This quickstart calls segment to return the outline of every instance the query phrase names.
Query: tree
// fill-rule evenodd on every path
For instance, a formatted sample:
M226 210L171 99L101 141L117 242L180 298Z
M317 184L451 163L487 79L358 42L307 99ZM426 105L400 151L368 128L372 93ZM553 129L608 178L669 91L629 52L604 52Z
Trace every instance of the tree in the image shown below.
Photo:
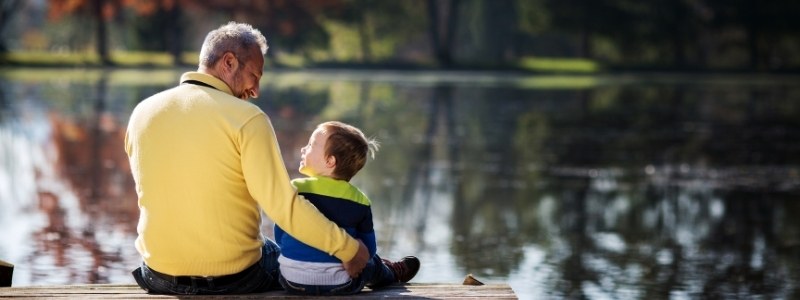
M12 18L13 13L16 12L22 2L23 1L17 0L4 0L0 5L0 54L7 52L8 48L3 37L3 32L10 22Z
M196 5L203 8L228 14L230 19L251 24L260 30L273 42L278 42L283 48L291 50L304 47L326 47L329 37L320 22L319 16L328 11L337 11L343 9L343 0L288 1L280 0L246 1L210 0L207 1L183 1L182 3Z
M110 58L108 47L108 40L106 18L103 11L107 10L106 5L106 0L92 0L92 15L94 16L97 23L96 32L96 48L102 64L104 65L108 65L112 64Z
M374 0L343 0L337 8L323 11L321 18L326 22L333 22L342 24L356 34L361 61L367 63L374 63L381 60L394 59L400 55L415 52L420 52L420 45L414 43L425 41L426 15L424 10L419 10L420 6L425 4L425 0L387 1Z
M479 0L466 0L461 3L459 10L459 23L467 25L458 29L458 47L460 56L480 65L495 67L506 64L516 57L514 39L519 29L517 19L518 17L514 1L510 0L485 1Z
M183 6L193 5L195 1L179 0L142 0L136 1L130 0L126 0L125 5L133 10L138 16L145 17L144 22L138 22L135 26L137 32L146 50L163 50L167 51L172 55L174 65L181 65L185 63L182 61L184 23L182 22Z
M49 17L53 20L58 20L62 17L69 14L77 14L91 17L96 23L95 30L96 46L96 51L103 65L108 65L112 64L110 57L108 48L107 23L119 8L119 0L50 0Z
M458 22L458 8L461 0L427 0L427 6L429 18L429 30L434 56L440 65L446 68L453 64L453 57L452 52L454 35L456 31L456 26Z
M164 26L158 31L166 45L164 50L168 50L173 56L176 65L181 63L182 42L181 33L182 27L179 22L181 13L180 6L185 5L190 5L196 1L189 0L50 0L49 13L50 20L58 20L67 15L76 14L80 16L89 16L96 21L95 31L96 51L103 65L112 65L109 52L108 31L108 22L118 15L123 8L131 8L137 15L146 16L158 15L163 22L158 25Z

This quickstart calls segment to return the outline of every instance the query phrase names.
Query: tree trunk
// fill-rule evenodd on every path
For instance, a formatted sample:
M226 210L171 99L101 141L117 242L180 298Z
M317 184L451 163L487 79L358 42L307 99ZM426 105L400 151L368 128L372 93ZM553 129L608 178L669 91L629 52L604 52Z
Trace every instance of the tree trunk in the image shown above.
M592 33L592 29L594 25L592 12L590 12L590 0L581 1L581 6L580 8L582 13L581 20L581 30L579 38L579 57L586 58L591 58L592 54L591 39Z
M443 52L442 61L445 62L447 67L451 66L453 63L452 52L452 48L453 40L455 35L458 18L458 8L461 0L452 0L449 2L447 16L448 16L447 23L443 48Z
M173 64L176 66L181 66L185 64L182 58L183 46L183 40L182 36L183 30L182 24L180 20L182 13L179 5L175 4L166 11L167 16L167 27L165 31L168 50L173 58Z
M672 35L673 53L673 61L676 67L683 69L687 66L685 48L686 38L685 40L687 18L685 17L688 13L685 8L683 2L676 2L672 4L673 6L673 12L672 19L674 23Z
M759 66L759 57L760 55L758 46L759 32L759 24L758 4L756 0L748 0L747 3L746 21L747 31L747 41L749 52L749 68L754 71L758 70Z
M485 25L482 29L482 47L485 54L485 61L494 66L502 66L506 64L515 57L514 48L514 36L518 27L516 23L517 17L513 2L509 0L495 1L481 1L483 9L482 16Z
M0 53L4 53L9 50L4 37L3 32L10 22L13 14L17 11L19 7L22 2L18 0L3 0L0 4Z
M452 50L452 44L454 35L456 30L457 20L457 9L460 3L460 0L450 0L445 3L446 7L446 11L442 12L440 3L444 3L440 0L427 0L429 19L429 33L434 56L438 63L444 68L448 68L453 65Z
M362 56L361 57L362 63L367 63L372 62L372 58L371 47L370 48L371 41L368 29L368 23L366 14L364 10L360 10L360 19L358 25L358 31Z
M95 19L97 23L96 32L96 50L99 57L102 65L111 65L112 63L109 56L107 34L107 28L104 16L103 15L103 6L106 0L94 0L93 12Z

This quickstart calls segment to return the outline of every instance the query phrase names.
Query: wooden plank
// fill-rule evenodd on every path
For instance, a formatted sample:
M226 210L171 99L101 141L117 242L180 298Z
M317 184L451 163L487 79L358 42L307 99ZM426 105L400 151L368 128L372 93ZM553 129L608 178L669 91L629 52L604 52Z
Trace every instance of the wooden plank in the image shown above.
M477 286L432 283L428 284L412 283L413 284L398 285L382 288L374 291L367 289L356 295L346 297L348 298L369 299L511 299L518 299L508 284L492 284ZM187 296L159 295L149 295L137 286L124 284L91 284L87 285L39 286L0 288L0 298L57 298L104 299L168 299L187 298ZM210 295L188 296L189 298L208 299L291 299L322 299L331 297L307 297L293 296L281 291L274 291L265 293L253 294L214 296Z

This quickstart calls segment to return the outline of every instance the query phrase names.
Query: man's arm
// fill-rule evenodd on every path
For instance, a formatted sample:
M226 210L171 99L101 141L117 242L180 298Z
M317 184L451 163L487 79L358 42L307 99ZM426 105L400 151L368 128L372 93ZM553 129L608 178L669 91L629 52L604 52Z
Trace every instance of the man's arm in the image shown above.
M344 262L343 266L348 273L351 278L355 278L359 276L361 272L364 268L371 257L368 252L367 248L362 241L358 240L359 248L356 254L353 259Z
M292 186L279 149L273 128L266 115L261 114L255 117L242 127L239 142L242 159L242 166L245 179L250 193L269 217L285 231L300 241L304 243L336 257L345 263L345 267L351 275L360 273L369 258L366 248L318 211L316 207L297 193L296 189Z

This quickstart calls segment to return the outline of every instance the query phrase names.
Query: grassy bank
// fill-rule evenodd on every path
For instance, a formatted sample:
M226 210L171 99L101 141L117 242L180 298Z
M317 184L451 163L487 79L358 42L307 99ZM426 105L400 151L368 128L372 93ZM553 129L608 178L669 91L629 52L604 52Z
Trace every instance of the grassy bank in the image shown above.
M102 67L103 65L98 55L91 52L51 52L33 51L31 52L12 52L0 55L0 64L5 65L27 67ZM540 73L567 73L588 74L600 72L601 68L598 63L590 60L570 58L551 58L525 57L512 64L499 67L480 65L465 65L453 67L454 69L505 70L510 70ZM438 69L434 66L429 64L423 64L388 62L376 62L370 63L330 61L313 61L300 55L279 53L269 59L268 63L275 66L289 69L308 68L384 69ZM125 51L113 51L110 56L112 66L124 68L172 68L176 66L174 59L170 54L161 52ZM180 66L196 66L198 62L198 52L183 52Z
M101 67L102 63L99 56L95 53L79 52L49 52L34 51L30 52L11 52L0 55L0 61L5 65L33 67ZM110 59L113 66L118 67L142 67L171 68L176 65L173 58L170 54L161 52L119 51L112 51L110 55ZM198 59L198 52L184 52L181 58L183 65L197 65Z

